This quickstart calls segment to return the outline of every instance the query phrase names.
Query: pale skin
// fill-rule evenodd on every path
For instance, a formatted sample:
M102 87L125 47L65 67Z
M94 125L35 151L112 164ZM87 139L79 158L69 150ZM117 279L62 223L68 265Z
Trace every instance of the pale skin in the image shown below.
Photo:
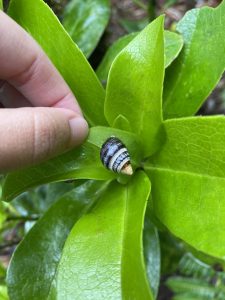
M86 137L88 132L88 126L83 116L80 108L75 97L64 80L38 44L17 24L5 14L0 11L0 174L38 163L48 159L66 151L82 143Z

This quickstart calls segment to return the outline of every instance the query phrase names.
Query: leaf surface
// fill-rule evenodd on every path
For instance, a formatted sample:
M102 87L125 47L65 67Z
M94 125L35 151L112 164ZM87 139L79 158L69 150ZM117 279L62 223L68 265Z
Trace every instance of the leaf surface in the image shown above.
M29 1L31 0L12 0L8 10L8 14L27 31L29 32L40 45L59 71L75 95L88 122L92 125L106 125L103 109L104 103L105 92L91 67L82 53L66 32L50 8L41 0Z
M102 164L100 160L100 149L105 140L111 136L116 136L122 140L127 147L131 157L131 162L134 167L138 166L141 158L140 147L138 147L139 142L136 140L136 136L134 134L120 130L106 127L93 127L90 131L87 141L81 146L66 153L35 166L30 167L10 173L5 178L2 189L2 201L9 201L21 193L28 190L29 188L48 183L50 182L61 181L69 179L86 179L107 180L115 178L116 174L107 170Z
M225 3L224 1L216 8L204 7L200 9L195 9L187 12L183 19L179 22L176 29L183 36L184 42L184 47L179 57L166 72L164 94L164 104L163 109L165 118L172 118L192 115L196 113L204 101L214 88L218 82L225 68L225 40L224 36L225 20Z
M106 183L90 181L71 191L58 200L31 229L17 248L13 255L8 272L7 279L9 294L11 299L19 300L24 299L41 300L49 299L49 292L51 287L54 283L54 279L66 238L74 224L80 217L94 202L99 196Z
M0 9L3 10L3 4L2 0L0 0Z
M109 71L112 64L115 58L138 34L139 33L133 33L126 35L119 39L110 47L106 53L97 69L96 73L99 78L102 82L102 83L106 83ZM165 53L165 67L168 67L176 57L177 57L181 50L183 46L183 41L182 36L177 34L178 33L171 32L166 30L164 33Z
M144 229L143 239L144 247L144 251L146 266L147 274L151 288L153 294L155 299L157 298L158 291L160 280L160 248L158 232L156 228L147 216L146 216L145 220Z
M99 299L153 299L147 280L145 272L142 244L142 230L143 226L145 209L150 190L150 183L146 175L142 172L138 172L135 177L131 180L127 186L122 186L115 182L111 184L91 212L83 216L76 224L73 228L66 242L58 269L56 280L56 285L52 287L51 294L52 299L61 299L65 297L68 299Z
M157 147L159 142L157 136L159 132L162 120L161 103L162 91L164 72L164 56L163 21L162 15L149 25L131 42L120 53L114 61L110 70L106 96L105 109L105 115L110 125L113 125L115 119L121 114L128 120L131 126L131 131L140 136L141 142L143 146L144 155L147 156L153 153Z
M80 0L72 0L65 6L65 10L62 19L62 23L64 27L69 34L85 55L88 58L92 52L95 48L100 38L104 31L109 19L110 13L110 8L108 0L88 0L84 1Z
M225 117L194 117L167 121L164 122L165 136L165 143L159 153L150 159L146 170L152 182L152 193L154 210L157 216L160 220L172 233L186 242L196 249L217 258L224 259L225 255L224 247L222 246L225 242L225 235L224 231L225 225L225 148L223 144L225 128Z

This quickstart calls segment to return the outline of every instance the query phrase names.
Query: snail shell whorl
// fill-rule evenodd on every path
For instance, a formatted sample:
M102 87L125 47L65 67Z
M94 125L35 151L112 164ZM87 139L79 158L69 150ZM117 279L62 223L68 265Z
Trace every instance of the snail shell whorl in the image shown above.
M118 138L114 137L110 137L102 146L100 154L100 157L103 164L108 169L118 173L123 173L128 175L132 175L133 171L130 162L130 156L126 147L125 146Z

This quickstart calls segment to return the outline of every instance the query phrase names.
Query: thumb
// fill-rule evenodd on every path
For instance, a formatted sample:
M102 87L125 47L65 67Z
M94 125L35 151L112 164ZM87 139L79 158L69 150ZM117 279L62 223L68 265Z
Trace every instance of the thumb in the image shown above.
M88 132L88 126L85 120L79 115L71 110L56 108L40 108L0 109L0 174L9 171L41 162L65 151L74 146L76 146L83 142Z

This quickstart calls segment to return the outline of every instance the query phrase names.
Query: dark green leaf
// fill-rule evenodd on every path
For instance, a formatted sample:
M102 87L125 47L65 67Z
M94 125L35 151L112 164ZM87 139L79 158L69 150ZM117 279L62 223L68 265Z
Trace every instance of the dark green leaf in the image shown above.
M149 25L132 41L120 53L113 62L109 75L109 79L107 87L107 92L105 106L105 114L109 123L113 125L115 119L121 114L128 120L131 126L131 131L140 136L141 141L145 156L148 156L156 150L159 142L158 135L162 121L161 108L162 89L164 73L164 53L163 30L163 17L161 16Z
M11 17L34 37L52 61L74 93L89 123L93 125L106 125L103 109L105 93L93 70L92 69L82 53L66 32L50 8L41 0L32 1L28 0L11 0L8 12Z
M57 200L64 194L74 188L74 183L57 182L53 183L39 187L24 193L15 198L12 202L11 205L16 208L17 212L22 216L40 216Z
M129 33L131 33L143 30L149 23L148 17L144 19L136 20L120 19L119 22L125 30Z
M17 248L12 258L7 276L7 281L10 298L14 300L28 299L39 300L51 299L49 295L51 287L54 283L55 274L60 260L65 241L72 227L86 210L87 211L100 195L107 183L90 181L66 194L51 207L46 213L32 228Z
M118 54L136 37L138 33L134 33L124 36L116 41L109 49L106 53L101 63L97 69L96 73L101 81L104 83L107 81L108 74L113 61ZM183 45L183 40L181 36L176 33L168 31L164 31L165 55L165 67L168 67L176 57L177 57L181 50Z
M67 299L91 299L95 300L108 299L153 299L147 280L144 263L142 244L142 230L143 226L145 209L150 190L150 183L147 177L143 172L139 172L129 183L126 187L115 182L111 183L108 188L92 211L82 217L73 228L66 242L56 276L56 285L52 287L50 295L53 299L62 299L66 296Z
M224 36L225 20L225 2L223 1L219 7L215 9L206 7L199 9L192 10L186 14L184 18L177 24L177 31L182 34L184 41L184 48L181 54L172 66L167 71L165 80L164 99L164 112L165 118L188 116L195 114L198 110L203 102L211 92L218 82L225 68L225 40Z
M134 168L138 165L141 158L140 147L138 147L139 143L134 134L116 129L105 127L95 127L90 130L90 133L88 139L82 146L50 160L35 166L29 167L25 169L9 173L6 177L4 181L2 195L2 200L9 201L21 193L28 190L29 188L48 183L50 182L61 181L69 179L86 179L107 180L115 178L116 174L107 170L102 164L100 160L100 148L106 139L111 136L116 136L124 142L128 149L131 156L131 161Z
M144 234L143 239L144 246L144 250L146 265L147 274L151 288L153 294L155 299L157 298L158 288L159 288L160 276L160 249L158 232L156 228L153 224L149 219L150 218L145 218Z
M67 5L64 12L63 17L62 23L64 27L85 55L88 58L92 52L95 48L101 36L104 31L109 19L110 13L110 6L108 0L88 0L84 1L80 0L71 0Z

